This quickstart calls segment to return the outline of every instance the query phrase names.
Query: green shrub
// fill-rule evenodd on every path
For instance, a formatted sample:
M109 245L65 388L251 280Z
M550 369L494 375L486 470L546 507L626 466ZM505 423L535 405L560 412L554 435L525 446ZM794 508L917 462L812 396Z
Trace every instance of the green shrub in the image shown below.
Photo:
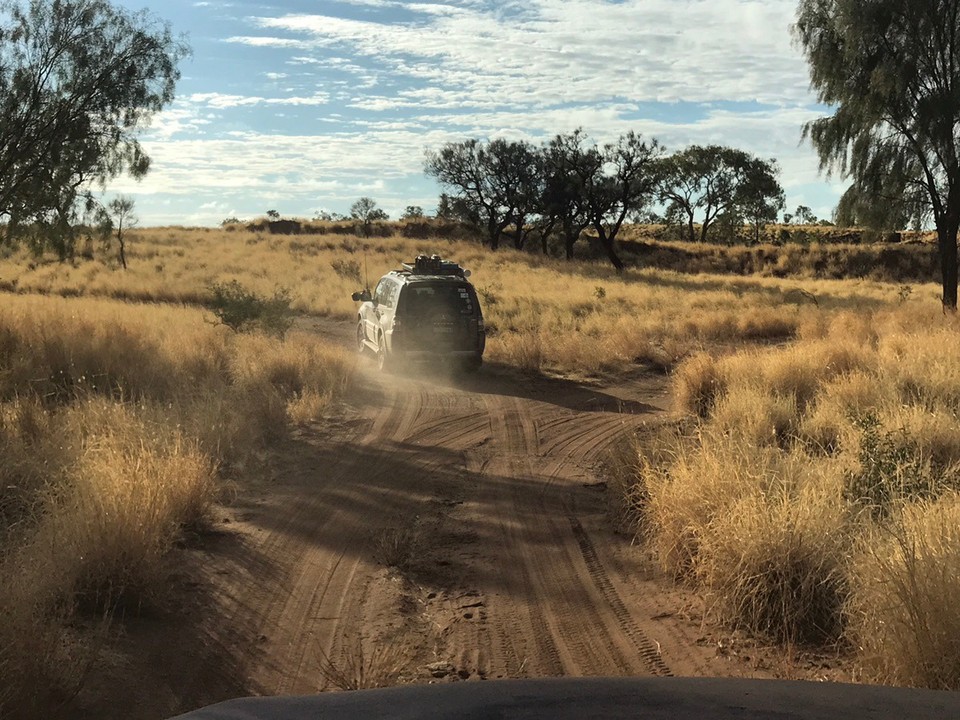
M227 326L236 332L244 332L256 330L282 339L293 323L293 313L290 307L291 299L289 291L283 288L276 289L272 297L265 297L252 292L235 280L228 283L217 283L209 286L212 294L211 308L220 324Z
M960 485L955 468L939 468L910 443L905 431L888 431L883 429L878 418L869 414L853 420L861 431L857 470L846 473L845 492L849 501L866 509L877 519L887 517L895 503L908 500L913 501L936 497L946 490Z

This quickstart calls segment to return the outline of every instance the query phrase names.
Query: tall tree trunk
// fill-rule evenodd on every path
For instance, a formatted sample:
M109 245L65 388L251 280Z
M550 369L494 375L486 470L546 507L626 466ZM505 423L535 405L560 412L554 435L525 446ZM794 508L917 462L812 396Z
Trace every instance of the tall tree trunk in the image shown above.
M696 241L695 229L694 224L694 217L693 213L688 213L688 238L691 243Z
M943 294L942 299L944 311L956 312L958 301L958 257L957 238L959 221L955 218L951 218L938 223L938 241L941 269Z
M573 223L569 221L564 221L563 226L563 235L566 258L568 261L573 259L574 250L574 246L579 236L579 232L574 232Z
M518 218L516 222L515 221L516 232L514 240L515 249L522 250L525 244L526 236L524 232L524 220Z
M492 250L498 250L500 235L502 228L498 222L492 217L488 221L487 225L489 242Z
M616 251L615 242L614 238L608 235L601 227L597 227L598 235L600 240L604 247L611 262L618 272L622 272L626 267Z
M118 235L119 253L119 259L122 266L125 271L127 268L127 264L125 256L125 241L122 235Z
M700 240L701 243L706 243L707 241L709 225L710 225L710 220L704 217L704 221L701 227Z

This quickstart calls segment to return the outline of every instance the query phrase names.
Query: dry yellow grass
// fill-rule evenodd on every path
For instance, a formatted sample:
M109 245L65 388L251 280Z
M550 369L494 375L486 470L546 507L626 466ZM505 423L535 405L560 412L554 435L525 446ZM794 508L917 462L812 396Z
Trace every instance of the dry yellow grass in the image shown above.
M0 713L45 714L44 698L76 680L85 654L76 652L77 642L67 642L71 615L77 608L107 612L121 602L134 607L164 593L166 554L185 528L201 524L221 485L219 475L226 469L234 477L258 450L288 423L314 420L346 382L354 364L352 355L310 336L293 334L284 342L256 335L239 335L210 323L201 310L180 307L124 304L113 301L4 295L0 314L0 490L0 643Z
M849 612L852 635L874 677L884 682L956 691L960 674L960 574L960 494L949 493L939 500L908 505L891 524L873 529L860 543L850 565L852 591Z
M72 264L37 263L20 254L0 261L1 286L27 292L193 303L207 301L211 283L236 280L251 290L269 297L278 286L289 289L295 310L344 319L353 318L357 307L349 295L359 287L346 266L352 263L374 283L382 274L420 253L438 253L459 261L472 271L490 329L487 359L523 368L574 374L620 373L641 364L667 368L699 349L721 343L780 340L793 337L801 327L814 327L835 310L883 308L898 301L898 287L869 281L783 280L774 278L694 275L651 269L631 269L620 276L604 262L569 262L503 249L494 253L475 243L437 238L429 240L394 237L365 239L349 235L282 236L244 230L164 228L140 230L131 235L128 271L97 261ZM909 302L931 304L938 293L934 286L917 286Z
M665 569L699 584L716 614L727 623L790 642L848 640L861 651L867 672L878 680L953 689L960 689L960 665L948 658L956 657L960 616L950 600L960 588L956 490L960 485L960 363L954 352L960 333L956 319L915 304L869 314L841 314L804 325L800 341L782 347L723 356L694 355L673 376L681 408L699 419L694 427L678 429L657 453L642 452L637 484L646 500L641 523Z
M362 238L347 235L273 236L255 232L169 228L139 231L131 240L128 272L100 262L33 264L20 255L0 261L0 283L19 292L182 303L205 303L212 283L236 280L262 296L286 286L297 310L350 320L355 314L353 268L365 268L371 281L419 253L440 253L471 269L490 330L487 359L526 370L580 375L625 373L638 366L669 368L688 357L675 375L678 401L702 419L697 434L679 433L655 448L643 444L639 482L626 488L628 518L638 513L666 568L702 584L721 618L789 640L835 637L843 616L838 607L852 583L847 563L875 517L894 518L911 492L939 490L935 482L960 459L960 370L950 357L957 330L939 314L935 286L916 286L909 295L884 283L695 275L640 268L618 274L602 263L562 261L442 239ZM286 422L315 418L348 372L344 356L296 333L283 344L210 326L200 309L131 306L106 300L10 297L0 314L0 394L5 455L14 459L0 482L20 490L0 496L0 512L25 519L17 550L2 562L55 568L52 537L130 547L133 552L91 553L89 565L51 571L52 588L69 586L94 602L149 589L158 547L129 527L118 505L159 507L150 537L166 537L203 514L215 468L243 467L248 451L265 443ZM114 508L120 528L75 523L68 534L48 517L96 506ZM141 492L144 484L169 487L181 499L161 502ZM893 482L882 478L884 468L865 457L875 449L900 473ZM155 430L158 440L139 446L129 440ZM795 338L798 344L766 351L761 346ZM165 468L175 468L188 485L179 488ZM142 472L145 481L129 484L127 468ZM731 355L748 342L755 349ZM884 505L878 516L868 503Z

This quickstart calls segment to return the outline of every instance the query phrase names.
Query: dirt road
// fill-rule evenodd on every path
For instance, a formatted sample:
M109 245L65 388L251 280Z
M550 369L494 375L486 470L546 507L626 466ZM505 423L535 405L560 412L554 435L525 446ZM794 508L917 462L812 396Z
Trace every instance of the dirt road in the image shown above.
M487 370L472 378L378 374L371 359L361 360L353 390L324 420L302 429L276 447L267 463L273 474L256 492L245 489L224 513L217 532L192 551L202 572L203 596L213 599L189 610L199 621L182 636L199 637L192 647L159 641L145 662L170 668L159 689L158 717L241 694L299 694L353 684L374 684L399 671L391 683L561 676L751 675L747 664L726 662L686 612L686 598L653 573L643 552L612 532L600 467L604 453L626 429L662 418L669 403L664 379L656 375L603 388Z
M267 493L238 517L232 531L242 533L248 560L226 572L219 599L226 625L248 636L222 639L225 653L247 648L236 660L256 693L303 693L400 669L401 680L604 675L709 675L708 658L716 652L697 646L697 627L677 618L677 597L666 597L661 583L652 582L642 554L610 531L604 488L597 473L602 454L626 429L665 412L663 380L633 381L614 393L559 380L527 379L487 371L471 379L378 375L370 361L363 362L351 397L325 421L303 430L276 452L276 479Z

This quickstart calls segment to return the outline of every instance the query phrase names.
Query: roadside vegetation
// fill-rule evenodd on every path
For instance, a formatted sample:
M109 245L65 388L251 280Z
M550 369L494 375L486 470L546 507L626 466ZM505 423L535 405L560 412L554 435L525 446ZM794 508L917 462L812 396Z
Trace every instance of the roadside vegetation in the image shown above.
M1 592L8 619L0 664L19 670L4 673L8 702L33 696L36 687L70 687L69 669L79 674L84 655L75 639L65 644L63 632L79 614L149 604L162 587L166 551L185 529L201 525L225 478L242 478L254 455L291 421L315 419L348 375L353 359L291 329L286 308L351 321L356 309L349 293L419 253L442 253L471 269L490 330L488 360L522 371L616 377L640 370L674 371L677 397L694 418L677 431L644 442L640 480L625 483L631 527L651 542L666 569L702 586L719 618L789 642L843 643L890 652L894 640L875 641L879 624L905 645L912 630L877 615L890 568L908 563L901 548L945 541L917 515L941 495L936 473L960 460L960 425L953 439L952 404L925 390L928 378L949 399L950 379L922 369L950 368L947 358L908 355L948 347L953 322L939 313L937 287L850 280L697 274L631 267L620 274L603 262L562 260L454 239L340 235L277 235L236 227L216 230L172 228L129 231L126 271L106 249L74 263L44 262L14 253L0 264L0 277L9 290L0 317L0 368L5 465L3 481L4 571L13 581ZM877 678L924 683L897 673L889 658L871 658ZM889 490L877 478L900 477L911 470L908 492ZM907 333L918 327L932 327L930 339L915 343ZM926 438L910 456L914 428ZM884 507L878 513L852 489ZM926 504L903 504L919 492Z
M4 295L0 310L0 551L0 716L47 717L79 687L112 615L162 604L167 589L170 549L185 534L205 527L209 509L229 482L242 482L264 448L291 423L315 420L347 381L354 361L350 355L311 336L291 333L284 342L262 334L240 334L213 324L210 312L182 307L130 304L106 300Z
M638 444L636 477L625 485L624 504L632 513L634 531L649 542L664 570L702 590L709 611L725 623L787 644L842 645L856 652L866 677L880 682L960 690L960 612L953 600L960 591L960 420L960 365L954 353L960 328L929 301L881 311L809 316L800 323L797 342L781 347L691 357L673 374L674 389L685 419Z
M402 224L398 234L382 238L362 238L352 234L274 235L232 226L221 229L150 229L131 231L128 249L128 270L120 270L115 261L39 262L17 253L0 262L0 282L8 290L70 296L95 296L129 300L177 302L214 307L218 293L237 284L249 292L269 299L281 294L293 310L347 320L355 317L356 305L349 297L368 277L371 285L385 272L420 253L439 253L456 260L472 271L490 331L487 359L526 370L588 375L619 373L644 365L668 370L679 360L707 346L745 341L774 341L792 338L804 320L840 309L875 308L907 297L933 301L936 292L932 285L899 286L866 280L824 280L811 276L781 279L772 274L741 277L694 274L651 268L629 268L621 274L601 261L570 262L504 248L495 252L472 242L454 239L404 237Z

